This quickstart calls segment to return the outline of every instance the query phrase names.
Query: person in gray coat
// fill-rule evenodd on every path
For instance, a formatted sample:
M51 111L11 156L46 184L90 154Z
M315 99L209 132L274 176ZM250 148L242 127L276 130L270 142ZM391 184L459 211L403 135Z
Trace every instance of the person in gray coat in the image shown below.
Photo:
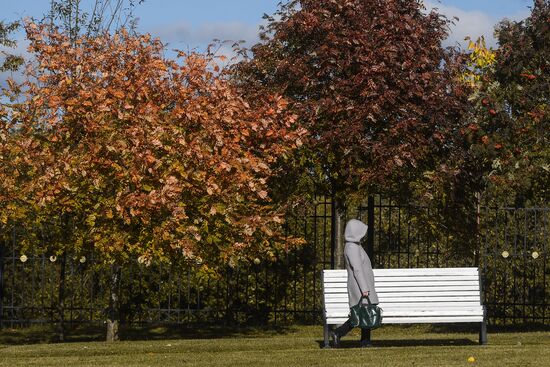
M370 259L361 245L361 239L367 234L368 226L359 220L353 219L347 222L345 230L345 242L344 254L347 273L347 287L350 307L356 305L360 300L362 296L367 296L372 304L378 304L379 300L375 289L374 276ZM334 346L338 347L340 339L349 332L352 328L349 320L332 332ZM370 346L370 337L367 336L370 330L362 330L361 346Z

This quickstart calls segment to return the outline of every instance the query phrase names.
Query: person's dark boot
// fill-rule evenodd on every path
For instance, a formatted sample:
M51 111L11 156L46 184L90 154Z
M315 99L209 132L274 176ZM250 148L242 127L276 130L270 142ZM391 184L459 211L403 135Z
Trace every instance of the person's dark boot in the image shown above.
M363 340L362 342L361 340L360 346L361 344L361 348L365 348L372 347L372 342L369 340Z
M338 333L334 331L331 331L331 335L333 342L333 348L339 348L340 346L340 337Z
M360 344L361 348L372 347L371 338L371 330L367 329L362 329L361 332L361 337Z

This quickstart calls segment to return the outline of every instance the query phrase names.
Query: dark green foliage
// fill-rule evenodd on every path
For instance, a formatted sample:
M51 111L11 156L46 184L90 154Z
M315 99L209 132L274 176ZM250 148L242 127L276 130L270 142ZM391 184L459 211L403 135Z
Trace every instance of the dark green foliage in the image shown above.
M504 200L507 204L517 206L544 205L548 203L550 198L550 148L550 106L550 2L546 0L535 0L531 15L524 20L518 22L506 20L500 23L496 30L500 46L494 53L494 62L478 70L479 81L475 86L471 95L472 107L461 133L463 139L462 148L455 151L461 154L459 167L460 173L458 177L466 189L466 193L479 193L487 199L492 197L498 202Z

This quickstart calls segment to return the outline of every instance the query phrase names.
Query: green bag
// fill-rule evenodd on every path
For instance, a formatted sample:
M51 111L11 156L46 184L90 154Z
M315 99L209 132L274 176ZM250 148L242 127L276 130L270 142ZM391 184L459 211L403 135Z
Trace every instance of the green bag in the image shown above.
M351 326L356 327L363 329L375 329L381 326L382 322L382 316L383 312L381 308L376 305L373 305L368 297L362 296L358 303L350 308L350 320ZM368 304L363 304L363 298L367 299Z

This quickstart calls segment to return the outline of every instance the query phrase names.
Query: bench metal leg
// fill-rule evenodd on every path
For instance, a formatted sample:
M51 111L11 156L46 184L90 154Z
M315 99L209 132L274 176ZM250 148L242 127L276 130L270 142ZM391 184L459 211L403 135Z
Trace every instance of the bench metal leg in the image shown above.
M484 315L482 323L481 321L479 336L479 343L480 345L484 345L487 344L487 336L486 317L486 311L484 306Z
M487 334L486 325L486 321L483 321L481 324L479 335L479 343L480 345L484 345L487 344Z
M324 326L324 348L330 348L329 337L329 326L325 321Z
M361 329L361 346L370 346L372 345L371 340L371 330L369 329Z

